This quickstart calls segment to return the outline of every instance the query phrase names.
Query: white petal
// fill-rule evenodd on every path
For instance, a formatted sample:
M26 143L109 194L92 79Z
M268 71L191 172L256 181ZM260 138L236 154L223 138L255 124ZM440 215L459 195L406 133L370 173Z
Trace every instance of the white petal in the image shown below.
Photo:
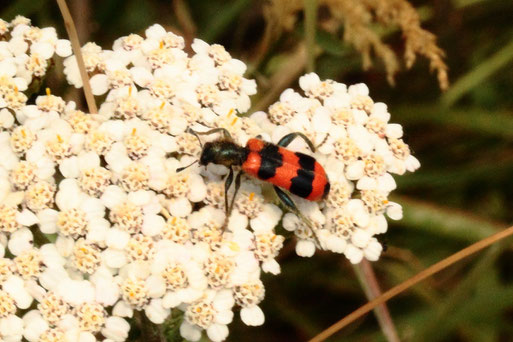
M65 279L57 285L56 292L66 301L75 306L79 305L85 302L92 302L95 298L95 290L91 283L86 280L82 281L78 280Z
M259 326L263 324L265 320L265 317L263 311L259 308L261 307L254 305L256 306L246 308L242 308L240 313L241 319L246 325L251 326Z
M171 215L179 217L184 217L190 214L192 210L192 206L187 198L177 198L179 199L174 199L170 201L169 207L169 211Z
M71 55L72 54L72 50L70 41L65 39L59 39L56 44L56 54L62 57L67 57Z
M189 341L193 342L198 341L201 337L201 330L196 326L191 324L184 320L181 325L180 328L180 333L182 337Z
M21 111L22 111L23 115L27 117L28 118L36 118L42 115L42 112L40 111L36 105L28 105L24 107L23 107Z
M370 240L371 236L368 232L361 229L355 229L351 237L351 241L355 247L363 248L366 247Z
M130 69L130 72L132 76L135 83L141 87L146 87L153 82L153 75L150 71L145 68L141 67L134 67Z
M296 245L295 249L298 256L306 257L310 257L314 255L316 249L315 244L311 241L303 240L299 240Z
M105 94L108 90L109 84L107 75L103 74L97 74L90 78L90 83L93 95L99 96Z
M145 313L149 320L154 323L157 324L162 324L169 315L170 313L170 309L164 308L162 305L162 299L152 299L150 303L150 304L145 307Z
M25 324L24 336L28 341L32 341L36 342L39 340L39 336L45 331L49 328L49 324L46 321L37 310L32 310L27 313L23 316L23 320Z
M327 241L326 245L327 249L333 252L338 253L342 253L346 250L347 244L346 240L337 236L331 236L329 240Z
M111 209L120 204L125 200L127 196L125 192L118 186L113 185L109 185L106 189L101 197L102 202L107 208Z
M0 127L7 129L11 127L14 123L15 120L14 119L13 115L6 109L2 109L0 112ZM2 104L3 99L0 99L0 108L3 107Z
M262 263L262 270L267 273L272 273L270 274L276 275L280 273L281 272L281 268L278 262L274 259L268 259Z
M229 310L223 310L225 311L218 312L215 317L215 322L219 324L223 324L225 325L230 324L233 320L234 315L233 311Z
M389 124L386 126L385 133L388 138L398 139L402 137L403 135L403 130L401 125L399 124Z
M66 178L78 178L80 175L80 171L78 162L78 158L76 156L72 156L72 157L62 160L59 166L59 169L62 175Z
M218 324L211 324L207 329L207 334L211 341L214 342L219 342L224 341L227 337L229 333L228 328L226 325Z
M358 180L356 187L359 190L375 190L377 187L377 182L375 178L373 178L366 176L364 176Z
M213 301L213 307L218 311L228 310L232 308L235 302L232 291L230 290L222 290L218 291Z
M23 332L23 320L19 317L15 315L10 315L6 317L1 319L0 320L0 330L2 337L6 342L17 341L21 341Z
M382 245L375 239L372 239L372 240L364 250L364 255L367 260L372 261L377 261L379 258L383 249Z
M146 279L146 287L148 291L148 295L153 298L158 298L163 297L166 292L166 283L163 278L159 276L152 275Z
M56 248L60 255L64 257L69 257L73 251L74 245L75 242L73 238L69 237L66 237L62 235L59 235L55 243L56 244Z
M107 277L99 277L95 282L96 292L96 296L95 298L97 302L105 306L111 306L115 304L119 298L120 294L119 286L113 281Z
M44 245L40 248L41 254L43 261L44 264L50 267L57 266L64 266L66 263L66 259L62 257L57 249L55 244L49 243Z
M301 88L305 91L307 91L319 83L320 83L320 79L318 75L314 73L309 73L302 76L299 79L299 84Z
M21 228L11 234L8 244L9 251L16 256L23 252L32 248L33 246L33 236L31 232L28 228Z
M364 170L365 166L364 161L360 160L352 163L348 165L345 172L347 179L351 180L355 180L359 179L364 176Z
M294 214L290 213L286 213L283 218L282 224L284 229L285 229L289 231L293 231L298 228L299 218Z
M118 249L124 249L127 244L128 243L130 238L130 234L127 232L123 230L117 228L113 228L108 230L105 240L105 243L110 247Z
M363 254L362 250L356 247L351 244L349 244L346 248L344 252L344 254L349 260L352 264L356 264L360 262L363 258Z
M325 108L321 107L316 110L314 115L312 119L312 127L314 131L321 133L325 133L329 132L332 124L329 111Z
M67 272L61 267L51 267L43 271L39 278L40 283L45 289L55 291L59 283L68 277Z
M162 26L158 24L155 24L146 29L145 34L148 39L155 39L157 40L161 38L165 35L166 35L166 31Z
M388 206L387 205L386 213L389 218L393 220L401 220L403 216L402 206L399 204L394 202L390 202Z
M130 331L130 326L127 321L120 317L108 317L105 323L105 327L101 331L103 336L114 341L119 341L119 342L127 340L129 329Z
M15 301L18 308L23 309L27 309L31 304L33 300L32 296L28 293L24 287L24 282L22 278L17 276L10 276L2 285L3 290L7 292Z
M16 219L19 224L26 226L31 226L38 223L39 221L38 217L31 211L27 209L24 209L23 211L17 214Z
M188 197L190 201L195 202L201 202L205 197L207 193L207 188L204 182L202 177L199 175L191 174L190 179L191 184L191 188Z
M158 215L145 215L144 222L142 228L142 233L148 236L154 236L160 233L165 226L165 221L163 217Z
M132 317L133 315L133 310L131 306L127 303L124 301L119 301L114 307L112 312L114 316L127 317Z
M60 183L60 189L56 195L56 204L61 210L65 210L79 207L81 202L81 196L76 195L81 193L81 192L76 182L72 183L64 183L68 180L65 180ZM63 182L64 184L68 184L71 186L63 186ZM67 179L70 180L72 179Z
M39 302L41 302L47 291L34 280L30 280L25 283L25 287L30 296L37 300Z
M105 263L108 267L115 268L120 268L127 264L128 260L127 259L126 253L124 251L111 248L109 248L102 252Z
M141 191L130 192L128 195L128 200L132 203L138 206L144 206L149 203L152 198L152 193L153 192L149 191L139 190Z
M387 173L386 173L382 176L380 176L377 180L377 190L379 191L388 193L395 189L396 189L397 186L395 181L391 174Z
M50 59L53 56L54 52L54 47L52 44L45 42L36 42L32 44L31 45L30 49L31 53L35 53L39 54L42 58L46 59Z

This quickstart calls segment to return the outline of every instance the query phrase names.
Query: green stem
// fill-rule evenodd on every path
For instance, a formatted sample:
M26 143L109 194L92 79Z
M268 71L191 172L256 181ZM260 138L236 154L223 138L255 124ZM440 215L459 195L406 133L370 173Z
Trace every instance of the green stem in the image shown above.
M184 312L174 308L171 314L162 325L162 330L163 334L168 342L181 342L185 341L183 337L181 337L180 332L180 327L182 322L184 318Z

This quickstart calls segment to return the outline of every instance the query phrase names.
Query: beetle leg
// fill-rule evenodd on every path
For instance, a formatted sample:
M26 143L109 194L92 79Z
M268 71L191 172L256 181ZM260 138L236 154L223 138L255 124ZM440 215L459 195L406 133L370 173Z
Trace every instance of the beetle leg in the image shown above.
M236 177L235 178L234 193L231 201L229 207L228 204L228 193L229 185L231 185L233 178L233 171L230 167L230 173L225 184L225 219L223 227L223 231L227 228L228 224L229 218L231 214L236 196L241 184L241 180L242 172L239 171Z
M285 191L274 185L274 189L279 199L289 210L289 211L293 213L306 223L306 224L312 233L313 236L318 245L321 246L320 242L314 229L312 222L300 212L295 203Z
M299 137L303 139L308 145L310 149L314 152L316 151L315 147L308 137L302 133L298 132L294 132L288 134L281 138L277 145L282 147L286 147L297 137Z
M227 219L230 216L233 208L237 193L240 188L241 184L241 180L242 172L239 171L235 179L234 191L233 196L228 210Z
M233 179L234 173L232 168L230 166L230 170L228 175L225 181L225 213L227 217L228 215L228 191L233 181Z
M198 132L191 129L188 129L189 132L196 135L208 135L220 132L222 132L223 136L227 139L232 140L232 138L228 130L224 128L220 127L221 128L216 128L203 132Z

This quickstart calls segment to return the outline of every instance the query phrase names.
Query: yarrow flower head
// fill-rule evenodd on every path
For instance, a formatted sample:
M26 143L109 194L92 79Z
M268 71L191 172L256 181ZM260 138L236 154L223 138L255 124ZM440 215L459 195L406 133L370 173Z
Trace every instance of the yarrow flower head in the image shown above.
M269 107L269 113L258 112L251 115L276 143L283 135L292 132L300 132L307 136L317 148L314 154L300 138L293 141L289 148L297 151L310 153L325 167L330 181L330 192L322 202L311 202L295 197L300 210L310 222L309 224L291 212L284 215L283 228L295 233L298 239L296 250L299 255L312 256L316 248L344 254L353 263L358 263L364 258L375 262L379 257L383 248L374 235L386 232L387 228L386 216L394 221L402 218L401 205L388 200L389 194L397 187L392 175L415 171L420 165L402 139L402 129L399 124L389 123L390 115L384 103L376 103L370 98L367 86L363 84L349 86L329 80L322 82L316 74L311 73L301 77L299 82L303 95L291 89L284 90L279 101Z
M64 72L70 85L82 87L78 66L67 41L56 39L55 30L34 28L27 19L19 18L10 23L0 22L0 44L8 48L0 62L0 255L0 317L9 324L0 325L0 339L39 341L124 341L131 329L127 320L140 310L153 322L161 325L174 309L184 312L180 332L185 339L199 341L203 330L212 341L222 341L229 335L228 326L237 310L244 323L251 326L264 324L264 314L259 305L265 297L265 288L260 278L262 272L278 274L281 268L276 259L286 239L275 230L279 223L297 236L296 252L302 256L311 256L317 248L342 253L352 262L377 259L383 249L374 236L387 230L385 215L394 220L402 217L400 205L387 200L396 183L391 175L415 170L419 165L402 139L402 127L390 123L386 105L373 102L364 84L347 87L333 81L322 81L313 73L299 79L304 96L290 89L266 112L241 117L250 107L249 96L256 93L255 81L244 78L245 64L234 58L221 46L194 39L191 56L184 51L184 39L156 24L145 30L145 37L134 34L117 39L110 51L90 42L81 47L94 95L105 95L98 114L85 113L47 90L30 105L24 92L30 83L46 73L48 60L56 54L64 58ZM225 182L229 169L221 165L197 166L204 143L220 138L220 134L200 134L216 128L229 132L234 142L242 146L256 136L275 143L288 132L301 132L318 147L314 153L298 138L287 148L313 155L326 169L332 187L327 197L316 203L292 196L304 217L297 217L265 194L262 182L243 175L238 193L228 190L228 198L234 198L232 209L226 211Z

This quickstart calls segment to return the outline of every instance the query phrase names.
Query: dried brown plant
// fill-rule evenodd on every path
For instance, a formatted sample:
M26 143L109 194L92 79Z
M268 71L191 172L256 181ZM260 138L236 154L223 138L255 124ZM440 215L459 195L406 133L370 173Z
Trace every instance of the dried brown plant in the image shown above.
M319 0L319 4L328 9L330 18L324 22L323 27L333 33L337 33L340 26L343 26L343 40L354 46L362 55L364 69L370 68L373 55L381 59L386 69L388 81L393 84L394 76L399 70L399 59L392 49L382 41L381 35L375 28L377 23L385 28L401 28L405 42L404 61L407 68L411 68L415 61L417 54L426 57L430 62L430 71L436 71L439 85L442 90L447 89L449 84L447 72L448 68L444 61L444 52L436 43L436 36L422 28L418 13L408 1L404 0ZM264 15L267 21L267 27L265 40L267 45L270 40L278 38L283 31L289 31L293 29L296 23L298 12L303 11L303 0L269 0L264 7Z

